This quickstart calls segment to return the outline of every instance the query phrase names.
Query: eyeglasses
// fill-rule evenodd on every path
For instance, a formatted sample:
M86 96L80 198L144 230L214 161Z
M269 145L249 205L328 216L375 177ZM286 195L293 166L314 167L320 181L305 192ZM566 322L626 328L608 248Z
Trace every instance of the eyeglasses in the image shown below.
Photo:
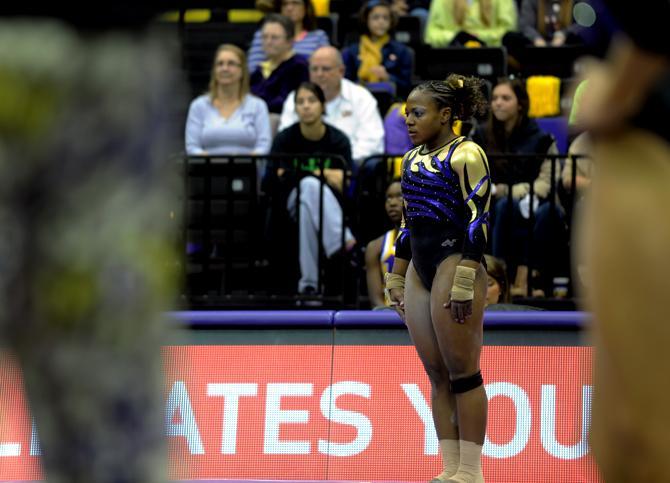
M286 36L278 35L261 34L261 39L264 41L273 41L286 39Z
M234 61L217 61L216 64L217 67L241 67L241 63Z
M324 73L329 73L335 68L331 66L324 66L310 65L309 67L309 71L312 72L316 73L320 71Z

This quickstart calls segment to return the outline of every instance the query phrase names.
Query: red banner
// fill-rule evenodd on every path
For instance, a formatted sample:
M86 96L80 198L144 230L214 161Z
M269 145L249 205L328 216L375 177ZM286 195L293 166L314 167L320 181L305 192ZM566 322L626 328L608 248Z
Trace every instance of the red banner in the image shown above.
M426 481L440 471L439 447L431 419L428 381L412 346L178 346L165 348L166 386L166 429L170 446L170 471L174 478L301 479ZM591 394L591 348L578 347L484 347L482 366L489 402L489 418L483 463L486 482L596 482L598 477L587 444ZM0 480L39 479L39 448L23 401L19 373L0 359Z

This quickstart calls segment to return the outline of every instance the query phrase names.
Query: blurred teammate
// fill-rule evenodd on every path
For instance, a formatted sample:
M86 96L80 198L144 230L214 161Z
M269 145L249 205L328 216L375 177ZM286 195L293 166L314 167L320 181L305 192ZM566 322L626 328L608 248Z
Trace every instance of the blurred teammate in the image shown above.
M180 100L172 90L179 83L171 74L165 39L155 38L144 29L155 13L151 6L118 2L112 9L85 8L71 14L64 5L41 8L13 3L0 9L1 14L39 15L43 18L0 18L0 213L3 235L0 245L0 341L16 355L24 375L29 403L38 429L46 478L51 482L76 483L80 482L149 483L166 481L167 465L165 454L160 348L163 322L161 313L170 307L174 295L172 219L168 218L172 168L167 162L167 106Z
M667 314L667 302L670 292L668 277L670 270L670 219L664 212L670 203L670 131L667 119L670 114L670 53L665 32L670 14L670 2L653 0L640 9L625 2L610 2L609 7L627 34L613 45L607 63L593 68L576 119L592 135L597 173L592 185L591 205L582 227L583 259L590 265L589 302L594 314L593 328L595 352L591 442L596 459L606 482L653 482L670 481L670 439L667 432L670 425L670 392L663 383L664 375L670 372L670 325Z

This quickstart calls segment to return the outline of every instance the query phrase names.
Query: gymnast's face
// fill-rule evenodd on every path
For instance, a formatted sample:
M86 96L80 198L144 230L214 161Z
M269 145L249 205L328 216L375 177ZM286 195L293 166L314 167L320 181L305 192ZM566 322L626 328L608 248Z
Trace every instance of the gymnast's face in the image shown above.
M439 109L433 97L425 91L419 90L415 90L410 93L405 107L406 121L409 136L413 144L418 145L425 144L429 144L438 139L449 119L450 109L446 108Z

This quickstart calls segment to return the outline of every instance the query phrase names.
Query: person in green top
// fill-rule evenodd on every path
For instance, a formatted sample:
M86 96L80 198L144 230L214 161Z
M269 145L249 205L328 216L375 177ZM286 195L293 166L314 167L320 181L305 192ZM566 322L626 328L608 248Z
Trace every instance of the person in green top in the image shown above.
M508 31L517 29L517 8L514 0L440 0L432 0L425 35L425 42L434 47L443 47L456 45L467 46L477 46L481 45L500 46L503 35Z

